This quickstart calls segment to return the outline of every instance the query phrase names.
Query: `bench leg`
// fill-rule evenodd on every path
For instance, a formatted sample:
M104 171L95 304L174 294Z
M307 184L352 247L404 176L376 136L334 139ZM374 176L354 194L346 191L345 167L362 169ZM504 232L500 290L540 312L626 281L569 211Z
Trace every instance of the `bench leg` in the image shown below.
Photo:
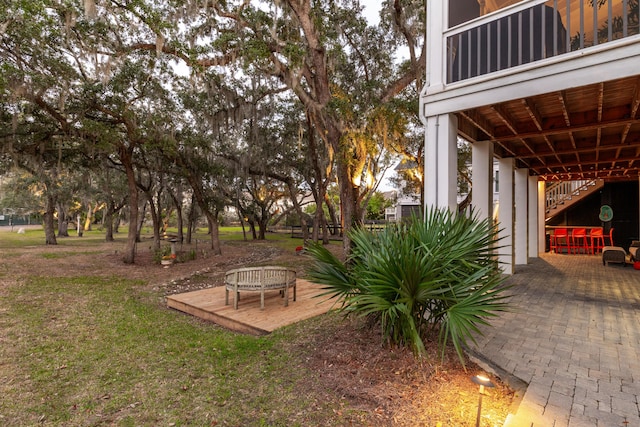
M229 290L227 289L225 289L225 305L228 305L229 303Z
M264 310L264 289L262 289L261 292L261 310Z
M284 300L285 298L284 305L286 307L288 307L289 297L289 287L287 283L285 281L284 296Z

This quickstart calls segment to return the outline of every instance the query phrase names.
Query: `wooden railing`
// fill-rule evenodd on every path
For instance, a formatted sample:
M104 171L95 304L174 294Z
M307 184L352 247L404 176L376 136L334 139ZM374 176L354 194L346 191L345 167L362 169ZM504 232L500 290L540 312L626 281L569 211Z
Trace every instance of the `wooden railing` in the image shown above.
M565 203L578 195L583 191L587 190L591 186L596 185L596 180L578 180L576 181L564 181L554 182L548 185L545 192L546 204L546 213Z
M527 0L491 13L455 27L444 33L447 56L447 82L451 83L536 61L639 34L640 29L638 0Z

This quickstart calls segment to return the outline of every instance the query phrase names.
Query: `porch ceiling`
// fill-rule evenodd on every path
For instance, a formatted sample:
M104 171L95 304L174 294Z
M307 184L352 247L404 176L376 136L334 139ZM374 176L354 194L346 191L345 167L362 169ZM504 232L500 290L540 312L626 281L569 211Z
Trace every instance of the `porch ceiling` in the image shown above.
M519 99L458 112L459 130L462 136L472 142L481 141L493 141L495 155L500 158L516 158L517 167L529 168L532 173L545 180L568 180L601 178L607 180L637 180L640 172L640 75L626 78Z

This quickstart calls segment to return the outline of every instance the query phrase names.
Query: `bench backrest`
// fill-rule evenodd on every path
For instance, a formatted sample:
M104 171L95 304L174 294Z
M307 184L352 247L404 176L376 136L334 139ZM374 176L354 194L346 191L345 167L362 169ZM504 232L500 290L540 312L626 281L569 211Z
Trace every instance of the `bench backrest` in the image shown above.
M285 286L294 286L296 279L296 271L285 267L271 266L265 266L261 267L250 267L231 270L225 273L225 285L233 285L237 284L239 288L250 289L258 289L281 288Z

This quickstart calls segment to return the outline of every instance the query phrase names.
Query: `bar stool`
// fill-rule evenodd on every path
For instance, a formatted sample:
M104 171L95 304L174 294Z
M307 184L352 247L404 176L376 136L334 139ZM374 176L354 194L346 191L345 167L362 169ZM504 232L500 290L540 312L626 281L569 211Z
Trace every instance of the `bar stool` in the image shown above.
M590 231L591 249L594 254L602 251L602 249L605 245L603 231L602 227L598 227L596 228L592 228Z
M567 248L567 253L571 252L570 251L570 246L568 230L565 228L556 228L550 236L550 251L557 253L561 250L563 246Z
M611 228L608 234L605 234L603 237L603 241L605 246L611 246L615 246L613 240L613 234L614 228ZM610 240L608 245L606 243L606 239Z
M587 233L586 228L576 228L572 230L571 239L571 249L573 253L578 253L578 250L582 249L584 254L590 253L591 246L587 239Z

